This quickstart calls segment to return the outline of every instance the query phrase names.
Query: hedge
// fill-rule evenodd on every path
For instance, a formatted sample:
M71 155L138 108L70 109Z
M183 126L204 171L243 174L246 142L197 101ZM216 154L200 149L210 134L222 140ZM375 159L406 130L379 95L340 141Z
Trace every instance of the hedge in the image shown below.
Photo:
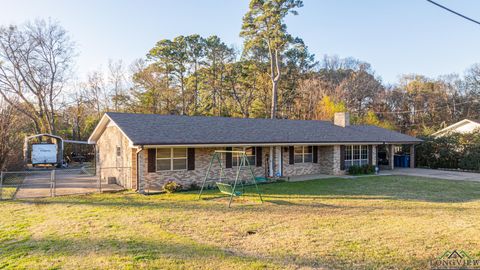
M416 147L416 163L418 167L441 168L469 170L480 171L480 133L470 133L468 134L453 134L437 138L433 137L423 137L424 142Z

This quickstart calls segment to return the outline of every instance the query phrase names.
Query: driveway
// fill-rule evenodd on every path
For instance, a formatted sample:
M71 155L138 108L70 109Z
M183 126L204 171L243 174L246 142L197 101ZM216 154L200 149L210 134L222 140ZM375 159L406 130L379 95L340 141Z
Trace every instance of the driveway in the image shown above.
M433 178L452 180L477 181L480 182L480 173L475 173L456 171L437 170L433 169L413 168L414 169L408 168L397 168L389 172L386 170L381 172L381 174L388 175L400 175L413 176Z
M96 192L99 192L98 177L84 173L81 169L75 169L73 170L68 169L64 170L55 170L55 188L52 190L50 171L45 171L28 173L19 187L16 193L15 198L19 199L30 198L48 197L54 194L56 196L65 195L84 194ZM119 191L124 188L115 184L110 184L102 183L102 192L115 191Z

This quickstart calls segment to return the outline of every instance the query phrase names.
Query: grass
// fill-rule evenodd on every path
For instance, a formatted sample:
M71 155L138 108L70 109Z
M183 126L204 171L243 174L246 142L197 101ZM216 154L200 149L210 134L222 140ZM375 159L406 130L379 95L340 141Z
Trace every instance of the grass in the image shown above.
M235 199L231 209L226 208L227 200L215 191L208 191L204 200L198 201L196 193L190 192L145 196L130 192L0 202L0 269L179 269L286 269L310 268L343 269L426 269L429 261L452 249L464 249L471 257L480 258L480 183L408 177L383 176L352 179L328 179L302 182L269 184L260 186L264 194L265 203L261 205L252 189L248 190L246 196Z
M14 173L4 172L1 179L0 180L1 181L0 188L0 200L6 200L13 199L18 189L18 188L23 182L25 178L25 173Z

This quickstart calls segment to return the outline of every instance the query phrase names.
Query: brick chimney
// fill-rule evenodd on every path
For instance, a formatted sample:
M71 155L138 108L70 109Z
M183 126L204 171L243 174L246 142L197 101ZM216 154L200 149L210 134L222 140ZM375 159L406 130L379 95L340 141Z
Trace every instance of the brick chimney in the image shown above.
M338 112L334 114L334 124L338 126L345 127L350 125L350 116L348 112Z

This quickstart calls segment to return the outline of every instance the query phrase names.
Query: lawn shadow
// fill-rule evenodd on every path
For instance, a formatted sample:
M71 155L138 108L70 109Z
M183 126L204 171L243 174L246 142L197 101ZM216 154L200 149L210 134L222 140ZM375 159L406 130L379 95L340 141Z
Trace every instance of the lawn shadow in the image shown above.
M182 268L182 265L201 265L208 268L213 267L218 263L224 266L225 260L227 264L240 266L244 263L248 265L260 265L264 268L287 266L295 268L312 267L320 266L318 261L297 256L295 258L277 257L267 254L251 254L231 249L224 249L210 245L195 242L188 238L167 236L156 241L151 239L126 240L109 238L62 238L56 235L49 238L33 238L29 237L22 240L3 245L0 249L2 256L0 260L0 268L21 268L30 263L34 263L36 267L40 267L38 258L45 258L43 263L52 269L61 268L71 257L88 261L88 255L94 253L98 256L113 256L128 257L126 262L124 257L120 263L125 266L125 262L132 267L138 265L144 266L157 267L155 260L169 260L176 267ZM82 260L75 263L82 266Z

